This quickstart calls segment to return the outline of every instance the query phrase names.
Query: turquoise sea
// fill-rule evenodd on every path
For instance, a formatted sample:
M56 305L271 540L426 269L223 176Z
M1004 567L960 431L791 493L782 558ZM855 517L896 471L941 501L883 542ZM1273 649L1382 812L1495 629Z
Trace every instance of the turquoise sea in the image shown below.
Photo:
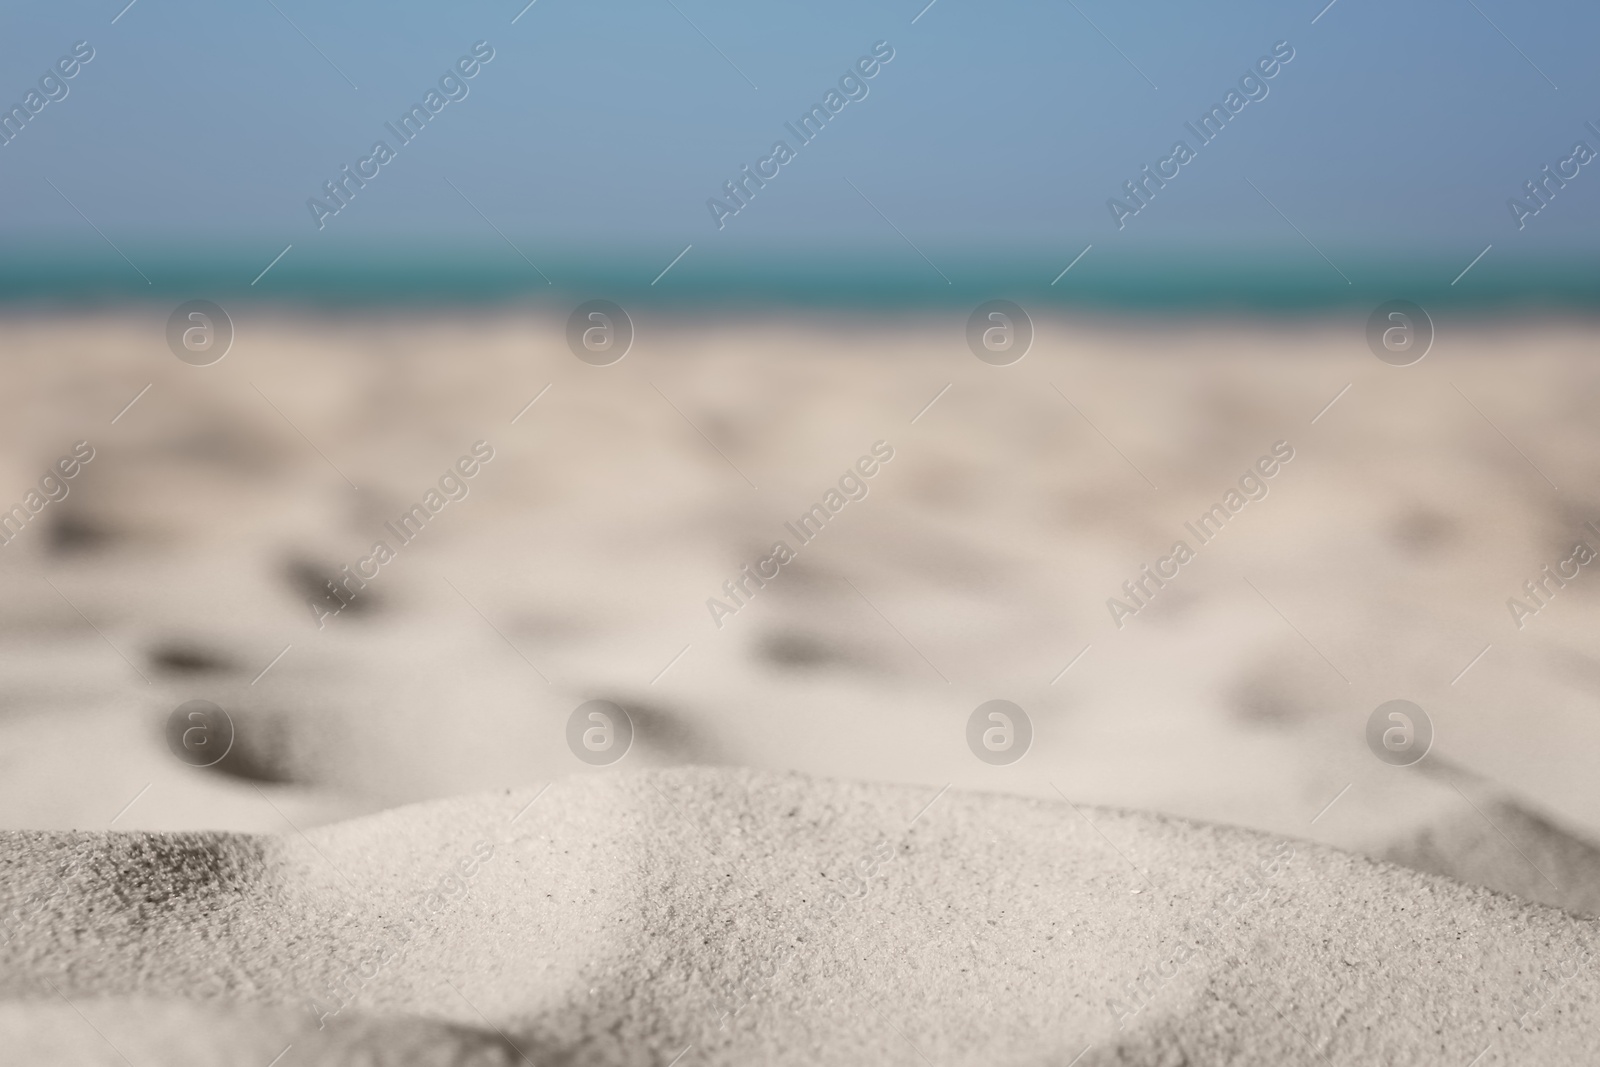
M792 250L737 257L693 246L666 270L681 246L606 252L542 248L521 240L517 247L444 245L333 251L309 241L292 248L262 276L261 272L282 248L268 243L207 254L122 246L126 258L108 248L67 253L12 248L0 261L0 306L21 307L75 306L199 298L257 301L329 308L400 305L418 308L492 304L564 305L590 297L668 308L964 309L1000 297L1043 309L1146 313L1304 315L1407 299L1432 309L1491 314L1600 310L1600 257L1517 259L1494 248L1463 274L1475 251L1448 257L1328 253L1330 262L1305 246L1264 252L1169 251L1158 254L1094 247L1062 275L1084 246L996 254L989 249Z

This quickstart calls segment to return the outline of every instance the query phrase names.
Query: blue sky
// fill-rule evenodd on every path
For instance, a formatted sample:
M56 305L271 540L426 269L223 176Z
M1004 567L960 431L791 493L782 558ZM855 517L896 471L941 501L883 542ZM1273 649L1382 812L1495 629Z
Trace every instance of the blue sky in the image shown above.
M0 100L11 106L78 40L90 41L97 55L0 155L4 238L17 245L106 250L79 212L124 249L165 247L198 257L223 246L316 255L369 246L499 242L494 225L536 260L558 247L600 255L619 248L668 258L685 245L732 259L803 247L841 256L880 249L1077 250L1289 250L1468 259L1491 241L1512 256L1594 252L1600 164L1587 168L1519 233L1505 201L1582 137L1600 149L1584 120L1600 121L1600 75L1592 58L1600 12L1574 3L1517 6L1508 0L1434 0L1402 5L1339 0L1312 23L1325 2L1217 4L935 0L737 4L716 0L538 1L511 24L526 0L316 3L311 0L139 0L112 23L126 0L54 0L7 11L0 47ZM494 47L496 59L322 231L305 204L480 39ZM882 39L896 57L724 230L716 230L705 203ZM1105 204L1282 39L1296 58L1120 232Z

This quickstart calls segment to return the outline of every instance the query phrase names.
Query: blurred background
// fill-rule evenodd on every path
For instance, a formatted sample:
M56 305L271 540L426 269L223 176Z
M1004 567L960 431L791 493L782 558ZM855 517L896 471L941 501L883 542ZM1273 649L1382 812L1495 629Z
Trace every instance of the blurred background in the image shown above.
M1588 832L1600 827L1591 774L1600 672L1589 567L1559 586L1542 577L1584 543L1599 550L1593 345L1596 259L1594 11L1572 4L1267 5L886 3L744 6L698 0L429 4L139 1L37 5L7 14L0 114L5 355L0 506L25 512L0 551L0 826L96 829L284 829L439 796L675 763L709 763L986 789L1142 807L1382 851L1503 797ZM1394 767L1367 744L1368 718L1393 698L1424 709L1434 740L1422 762ZM223 708L234 734L226 758L200 769L168 743L174 710L195 699ZM625 708L635 735L621 757L597 766L568 742L574 709L594 699ZM1013 700L1032 724L1024 756L996 765L967 744L974 708ZM879 441L894 454L810 544L786 531ZM1187 530L1277 446L1294 455L1208 544ZM973 309L998 298L1018 305L1030 341L989 360L968 342ZM479 444L492 455L408 545L388 530ZM781 539L797 556L728 617L706 603ZM621 307L622 358L580 351L573 312L593 299ZM1195 556L1130 619L1107 604L1182 539ZM782 141L794 155L730 216L707 206ZM1418 347L1400 360L1369 339L1376 309L1407 300ZM381 541L396 552L335 616L327 590ZM1124 189L1182 139L1195 155L1141 204ZM27 496L80 441L94 452L57 499L34 508ZM339 200L326 191L382 140L394 154ZM191 300L211 302L198 350L181 342ZM834 113L808 144L790 129L816 104ZM1189 129L1217 104L1231 117L1208 144ZM430 117L409 142L391 130L416 104Z
M1246 2L1204 9L1174 3L819 3L756 8L706 1L302 4L264 0L221 8L194 0L67 2L11 11L0 57L13 75L3 99L15 104L80 40L95 55L4 149L6 291L35 299L223 293L302 299L524 300L571 290L642 290L687 244L695 247L652 292L661 301L744 298L927 302L993 290L1072 304L1314 306L1403 283L1434 297L1488 244L1498 245L1450 295L1468 303L1592 292L1595 201L1581 176L1519 231L1505 201L1585 138L1599 79L1586 53L1598 15L1576 2L1515 6L1444 0L1381 10L1349 1L1289 5ZM894 55L809 146L785 132L879 41ZM493 56L409 146L385 131L481 40ZM705 203L784 138L798 157L719 231ZM1119 231L1106 204L1184 137L1198 157ZM1186 131L1281 42L1290 58L1208 146ZM385 138L397 156L320 230L305 203ZM1048 282L1089 243L1094 257L1053 288ZM288 244L295 248L252 288L256 275Z

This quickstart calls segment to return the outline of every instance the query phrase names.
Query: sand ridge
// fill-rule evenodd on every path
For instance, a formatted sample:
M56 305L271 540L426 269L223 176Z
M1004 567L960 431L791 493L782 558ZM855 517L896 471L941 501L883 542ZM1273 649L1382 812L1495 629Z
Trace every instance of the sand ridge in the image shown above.
M1594 950L1594 924L1537 904L1300 841L1146 814L1000 796L728 770L691 769L561 780L547 789L434 801L291 835L8 834L0 903L19 918L0 954L0 987L9 1001L67 1000L91 1018L101 998L151 997L204 1004L173 1010L223 1031L236 1024L228 1011L259 1012L285 1033L339 1031L401 1016L459 1028L475 1042L508 1042L538 1063L657 1064L689 1048L687 1062L1065 1063L1086 1050L1080 1063L1471 1062L1559 1062L1575 1056L1600 1017L1600 981L1563 961ZM11 1014L6 1029L27 1037L54 1017Z

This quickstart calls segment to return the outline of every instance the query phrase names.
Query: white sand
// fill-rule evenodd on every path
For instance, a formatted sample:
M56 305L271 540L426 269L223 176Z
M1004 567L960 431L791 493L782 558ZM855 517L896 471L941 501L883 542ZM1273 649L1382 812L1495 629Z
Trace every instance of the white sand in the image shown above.
M55 552L40 527L1 550L1 686L12 696L0 724L0 826L101 829L148 785L115 828L285 830L283 818L248 787L175 764L159 738L165 715L191 697L222 702L292 782L268 795L295 824L579 772L561 730L578 702L604 696L652 713L627 767L696 762L1054 797L1052 781L1085 801L1179 814L1378 851L1461 799L1371 758L1361 736L1370 709L1395 696L1417 701L1435 717L1438 751L1591 834L1600 834L1590 755L1600 745L1597 582L1587 572L1518 632L1504 601L1579 535L1600 490L1591 325L1564 321L1440 322L1435 350L1411 369L1383 366L1364 348L1361 313L1316 323L1043 319L1028 358L1008 369L979 364L964 347L960 317L676 320L639 312L636 350L611 369L582 365L564 348L560 318L503 312L310 316L236 308L239 343L216 367L190 368L165 351L162 310L8 319L13 389L0 399L0 467L18 492L73 439L91 437L101 452L57 509L103 537ZM473 440L492 440L498 457L373 586L373 610L318 630L284 570L289 558L348 563ZM893 441L897 458L777 582L717 631L703 604L877 437ZM1298 457L1144 614L1115 631L1104 603L1277 438L1292 440ZM1035 717L1035 751L1007 769L979 765L961 740L966 715L996 696L1018 701ZM224 658L214 673L158 671L150 652L175 642ZM1557 494L1460 394L1464 393L1563 490ZM753 491L684 416L761 487ZM153 387L114 427L108 420L149 383ZM1100 433L1162 488L1153 490Z
M709 1062L1002 1062L1157 1063L1569 1063L1595 1027L1590 925L1538 905L1595 915L1600 796L1594 789L1600 581L1588 571L1517 631L1504 601L1584 532L1600 487L1591 324L1442 321L1434 352L1412 369L1379 365L1363 347L1360 314L1319 323L1040 321L1035 350L1011 369L978 364L963 347L960 319L676 322L640 313L636 349L613 369L580 365L562 346L560 320L516 313L324 318L239 310L236 351L211 369L172 360L158 310L7 319L12 389L0 398L0 474L13 498L76 438L100 451L65 501L1 552L0 826L18 830L226 830L203 838L9 835L0 890L24 926L0 952L0 1029L22 1062L121 1062L80 1011L136 1064L184 1063L346 1062L356 1049L506 1052L500 1028L543 1064ZM316 630L287 564L349 562L471 442L486 437L499 453L471 491L374 583L370 610ZM877 437L893 441L897 459L777 583L716 631L703 604ZM1112 629L1104 601L1280 437L1296 445L1294 464L1137 619ZM160 736L171 708L195 697L230 709L255 782L179 765ZM586 771L564 745L566 715L596 696L634 708L640 737L622 765ZM1371 708L1402 696L1434 716L1436 753L1416 769L1379 764L1361 737ZM1002 696L1034 716L1035 748L1009 768L979 764L962 741L971 708ZM1235 924L1218 921L1214 902L1286 838L1296 851ZM874 868L866 895L832 915L818 895L858 863ZM480 838L496 845L457 896L424 904ZM1517 895L1517 900L1299 842L1305 836ZM645 777L632 772L686 762L754 768ZM1119 807L1245 826L1270 837L1109 810ZM163 669L161 648L202 651L210 668ZM516 821L527 785L574 773ZM902 838L906 823L946 781L957 785ZM1129 982L1144 974L1148 1003L1131 1016ZM790 769L890 787L771 776ZM1063 810L1056 788L1097 808Z
M529 807L535 791L439 801L281 838L8 835L2 893L22 924L0 955L5 996L50 1009L0 1012L8 1046L33 1050L21 1063L50 1063L52 1042L92 1051L99 1039L80 1022L76 1037L52 985L119 1046L171 1028L240 1035L240 1064L299 1038L342 981L352 996L329 1029L396 1014L469 1028L462 1045L506 1037L539 1064L665 1064L689 1045L688 1063L1065 1063L1091 1045L1079 1064L1471 1063L1578 1063L1600 1022L1600 982L1582 962L1598 943L1594 923L1518 899L1301 842L1138 813L950 791L917 816L937 791L729 771L681 770L616 779L560 781ZM138 1011L105 998L173 998L247 1007ZM828 902L851 869L871 867L861 899ZM430 897L463 860L474 869L454 896ZM494 844L489 859L470 864L478 841Z

